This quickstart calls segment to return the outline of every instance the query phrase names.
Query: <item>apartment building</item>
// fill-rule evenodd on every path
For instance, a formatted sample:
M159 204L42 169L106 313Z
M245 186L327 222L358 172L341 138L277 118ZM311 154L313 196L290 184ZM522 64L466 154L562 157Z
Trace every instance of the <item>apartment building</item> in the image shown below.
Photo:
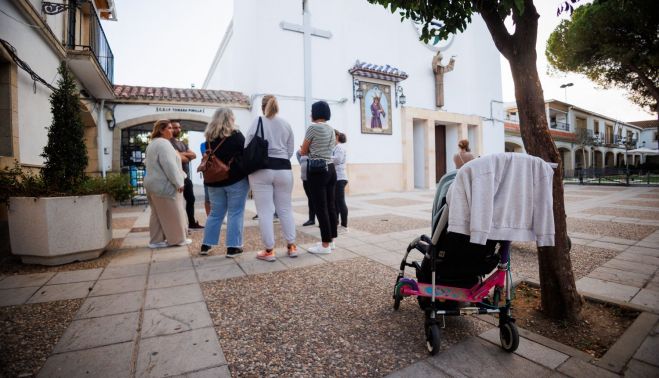
M576 168L610 168L641 165L644 161L644 154L628 152L643 146L642 142L647 138L646 133L652 131L641 126L602 115L592 111L561 101L551 99L545 102L545 109L551 134L564 162L565 175L570 175ZM513 103L505 105L505 151L510 152L525 152L520 133L517 106Z

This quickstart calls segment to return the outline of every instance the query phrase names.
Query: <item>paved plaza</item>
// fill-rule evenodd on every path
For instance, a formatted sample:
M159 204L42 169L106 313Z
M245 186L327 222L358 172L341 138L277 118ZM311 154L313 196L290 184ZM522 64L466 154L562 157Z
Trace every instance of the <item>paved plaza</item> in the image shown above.
M38 377L166 377L223 377L249 375L353 376L357 375L402 377L423 376L483 377L487 376L654 377L659 375L659 188L571 186L565 188L569 231L574 247L589 251L602 250L606 258L577 275L577 287L583 295L636 308L642 313L622 337L600 360L522 329L520 348L510 355L499 347L498 330L488 317L447 324L445 345L436 357L427 356L423 339L423 314L411 299L395 314L391 308L391 291L404 250L412 238L429 231L430 215L434 190L349 196L350 231L338 237L335 250L329 255L312 255L303 250L312 244L301 244L302 255L296 259L286 258L284 245L278 245L276 263L255 260L256 247L236 259L227 259L219 246L211 256L199 256L193 246L153 250L147 249L149 208L141 206L114 212L116 246L103 266L74 270L45 269L42 273L0 275L0 310L19 309L64 301L76 304L72 318L64 322L58 338L38 371ZM537 267L525 267L522 260L518 270L513 262L516 279L537 280ZM297 225L306 221L306 199L298 198L293 203ZM255 233L254 203L247 201L246 232ZM319 227L297 227L307 240L319 240ZM197 218L206 221L199 195ZM308 354L304 364L289 353ZM318 322L328 322L325 331L313 330ZM258 234L245 236L258 241ZM262 354L252 351L257 344Z

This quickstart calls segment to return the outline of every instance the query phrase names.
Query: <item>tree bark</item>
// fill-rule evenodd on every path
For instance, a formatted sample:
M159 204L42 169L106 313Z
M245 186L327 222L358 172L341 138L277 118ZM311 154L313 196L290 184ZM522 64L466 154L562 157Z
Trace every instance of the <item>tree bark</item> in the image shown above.
M516 22L514 35L502 32L503 18L490 3L475 1L483 17L498 49L510 62L515 89L515 95L518 109L521 135L527 153L539 157L548 162L558 163L558 168L554 171L553 184L553 207L555 227L555 246L538 248L538 257L541 293L542 312L552 318L572 321L579 318L582 304L582 300L576 289L569 251L564 201L563 180L563 163L549 131L545 111L543 91L536 66L536 45L538 22L538 15L532 0L524 0L525 8L522 14L513 8L513 17Z

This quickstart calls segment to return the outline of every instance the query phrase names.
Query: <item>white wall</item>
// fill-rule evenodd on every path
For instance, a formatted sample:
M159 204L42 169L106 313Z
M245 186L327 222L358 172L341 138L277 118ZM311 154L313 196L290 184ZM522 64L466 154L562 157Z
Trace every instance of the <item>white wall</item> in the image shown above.
M36 93L33 87L34 82L25 70L17 67L17 80L19 147L20 152L18 157L21 163L39 165L43 164L43 159L40 155L47 142L47 128L51 123L51 118L49 96L53 92L40 83L36 83ZM14 46L18 57L28 64L34 72L52 85L56 85L59 60L58 56L48 43L44 41L38 31L25 24L33 24L32 20L27 19L19 9L9 0L0 0L0 9L12 16L15 20L0 12L0 38L6 40Z
M383 8L364 1L344 0L327 1L309 0L312 27L332 32L331 40L312 36L312 92L314 98L328 100L332 111L331 125L347 134L350 145L360 146L351 150L350 163L399 163L403 161L400 110L392 105L392 118L393 132L391 136L366 134L361 133L359 102L352 103L352 78L348 72L356 60L381 65L388 64L409 73L409 78L402 82L408 105L428 109L435 109L435 95L432 59L435 53L418 41L417 33L409 21L400 22L400 17ZM249 95L269 93L278 95L282 117L286 118L294 129L297 144L301 144L308 119L304 119L303 39L301 34L280 29L280 21L302 24L302 2L298 0L283 0L267 2L254 0L234 1L233 35L218 65L218 72L212 74L208 87L215 89L234 89ZM450 55L457 55L454 71L445 75L445 111L490 117L490 100L501 100L500 60L499 55L482 20L476 15L466 32L457 36L449 50L444 53L446 64ZM503 123L484 123L484 153L504 151ZM256 116L260 110L260 98L255 98L252 115ZM348 98L347 102L339 103L341 98ZM495 109L501 110L500 104L495 104Z

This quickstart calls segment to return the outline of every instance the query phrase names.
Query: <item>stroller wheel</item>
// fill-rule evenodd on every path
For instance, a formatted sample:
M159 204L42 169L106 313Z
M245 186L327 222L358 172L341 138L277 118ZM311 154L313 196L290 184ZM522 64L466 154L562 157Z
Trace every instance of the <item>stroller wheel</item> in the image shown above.
M500 326L500 339L502 347L505 351L512 353L518 348L519 344L519 334L516 325L512 322L507 322Z
M441 334L441 330L437 324L434 324L426 326L426 344L428 351L431 355L435 355L439 352L440 346Z
M411 288L411 285L405 282L397 282L394 289L394 304L393 306L394 310L398 310L400 306L401 301L404 297L402 293L402 289L405 285Z

